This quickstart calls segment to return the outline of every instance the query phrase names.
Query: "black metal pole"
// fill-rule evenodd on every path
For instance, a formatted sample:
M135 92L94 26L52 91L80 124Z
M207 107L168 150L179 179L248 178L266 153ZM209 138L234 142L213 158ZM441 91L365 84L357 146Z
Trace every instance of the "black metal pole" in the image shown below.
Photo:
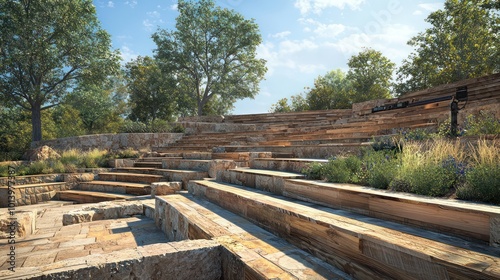
M458 104L458 100L454 97L452 98L451 107L451 129L450 134L452 137L456 137L457 136L458 118L458 113L459 109Z

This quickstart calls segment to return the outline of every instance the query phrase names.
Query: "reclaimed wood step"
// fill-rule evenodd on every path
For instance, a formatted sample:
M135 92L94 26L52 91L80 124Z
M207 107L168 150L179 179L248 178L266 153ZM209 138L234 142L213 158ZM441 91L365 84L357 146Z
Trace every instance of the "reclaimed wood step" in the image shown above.
M250 168L255 169L275 170L280 171L290 172L297 173L301 173L309 165L315 163L319 163L323 164L328 163L328 159L315 159L293 158L254 158L250 163Z
M289 172L270 170L243 168L239 168L218 172L217 175L217 181L246 186L272 192L282 192L285 179L292 179L305 178L305 176L301 174Z
M285 180L283 191L281 195L334 208L347 210L366 215L442 232L489 243L490 246L500 247L500 222L500 207L452 200L426 197L404 193L399 193L349 184L340 184L298 179Z
M190 195L169 195L156 198L158 207L156 223L166 234L173 241L189 239L211 239L220 243L229 254L223 254L234 261L227 261L224 271L223 279L350 279L350 277L329 264L292 245L241 217L210 202L196 198Z
M308 203L275 196L269 193L239 186L209 181L192 181L189 185L190 193L203 198L237 214L276 234L302 249L310 252L349 274L356 279L380 279L384 278L409 279L498 279L500 275L500 249L476 244L470 244L462 239L402 225L341 210L337 210Z

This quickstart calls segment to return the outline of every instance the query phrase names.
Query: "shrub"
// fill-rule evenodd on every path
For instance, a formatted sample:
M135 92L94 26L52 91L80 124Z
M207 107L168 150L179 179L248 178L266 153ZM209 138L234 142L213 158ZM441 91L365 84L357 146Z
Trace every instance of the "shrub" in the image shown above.
M495 164L480 164L476 166L467 173L465 184L457 188L457 192L456 194L459 199L469 200L473 200L491 203L500 204L500 162Z
M471 115L467 116L464 126L465 128L465 135L473 135L496 134L500 134L500 121L496 118L494 113L490 112L482 111L476 115Z
M325 169L326 165L322 163L315 162L307 165L301 172L301 173L305 175L307 179L314 180L321 180L325 178Z
M129 147L129 148L123 150L119 150L114 156L114 157L119 158L136 158L139 156L139 152L135 150L134 149Z
M122 133L168 133L172 132L177 133L184 133L185 129L179 124L173 127L171 124L164 120L156 120L149 123L145 123L137 121L136 122L132 121L127 121L120 127L119 131Z
M381 137L376 138L378 139L373 139L372 144L371 146L373 150L377 151L390 150L398 150L399 148L399 141L397 141L394 137L388 136L383 136Z
M362 163L360 158L356 156L350 156L346 158L340 158L338 159L334 158L330 159L328 163L325 167L324 174L325 178L330 182L339 183L356 183L361 184L365 183L366 176L366 172L362 168Z
M71 150L66 150L61 153L61 157L59 160L65 165L72 164L76 166L77 166L81 165L82 161L81 154L82 156L82 152L76 149L69 149Z
M424 195L435 196L441 196L447 193L462 177L465 173L465 153L463 147L458 140L453 142L440 139L436 140L423 142L409 142L405 145L401 157L401 167L397 176L398 184L406 187L410 186L411 192Z
M471 169L466 171L464 184L457 188L457 197L461 199L471 200L475 200L492 203L500 204L500 149L498 140L490 141L484 140L480 140L476 146L471 146Z
M390 183L396 175L397 169L397 163L394 154L389 153L380 151L381 152L368 152L364 155L362 159L363 163L366 167L366 180L369 186L376 188L383 189L387 189Z

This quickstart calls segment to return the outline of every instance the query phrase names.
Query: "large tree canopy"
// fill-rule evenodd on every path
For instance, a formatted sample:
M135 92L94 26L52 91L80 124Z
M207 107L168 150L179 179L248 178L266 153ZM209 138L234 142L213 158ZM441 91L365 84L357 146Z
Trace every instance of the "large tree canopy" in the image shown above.
M84 82L91 83L99 83L108 75L119 68L119 62L118 53L110 50L111 43L109 34L101 28L97 18L95 8L91 0L66 0L62 1L54 0L41 1L37 0L0 0L0 93L2 97L31 112L32 126L32 141L42 140L41 111L57 105L65 95L79 84Z
M350 58L348 62L349 70L346 77L351 83L354 93L352 100L353 103L382 98L390 98L390 88L392 76L395 66L395 64L385 57L381 52L371 49L365 49L357 55Z
M426 19L432 26L411 39L408 44L415 47L415 51L404 61L398 72L397 83L395 89L398 94L415 91L438 85L491 74L500 71L500 19L499 12L500 4L493 0L446 0L443 10L439 10L432 13Z
M307 99L310 110L342 109L350 108L353 102L353 90L351 81L347 79L345 74L342 70L338 69L329 72L323 76L319 76L314 82L314 86L307 95Z
M153 39L157 45L156 56L162 63L163 70L181 78L179 87L186 90L183 94L189 97L196 106L196 114L201 115L208 112L221 114L230 109L236 100L246 98L253 98L258 92L259 84L267 70L265 66L265 60L256 58L256 48L262 41L257 24L252 20L243 19L243 16L231 10L216 7L213 0L189 1L179 0L178 7L180 14L176 20L176 30L172 31L160 30L153 35Z
M131 111L129 118L134 121L138 121L148 123L157 119L163 119L167 120L172 119L176 108L175 82L173 77L169 77L162 74L156 60L148 56L140 57L126 64L126 75L131 107Z

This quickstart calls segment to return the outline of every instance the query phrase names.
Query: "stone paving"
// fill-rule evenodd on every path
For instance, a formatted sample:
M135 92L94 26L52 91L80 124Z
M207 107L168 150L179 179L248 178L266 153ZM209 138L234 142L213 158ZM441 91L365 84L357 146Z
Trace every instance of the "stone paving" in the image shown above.
M120 219L106 220L63 226L62 222L63 214L83 207L83 205L74 205L54 201L43 204L18 207L15 211L26 210L36 210L38 214L35 233L15 240L16 269L33 267L37 268L73 258L104 254L111 252L159 243L167 243L168 241L163 233L157 229L153 220L143 216L138 216ZM7 239L1 239L0 244L0 278L13 274L8 269L11 265L7 262L11 244L7 244Z

